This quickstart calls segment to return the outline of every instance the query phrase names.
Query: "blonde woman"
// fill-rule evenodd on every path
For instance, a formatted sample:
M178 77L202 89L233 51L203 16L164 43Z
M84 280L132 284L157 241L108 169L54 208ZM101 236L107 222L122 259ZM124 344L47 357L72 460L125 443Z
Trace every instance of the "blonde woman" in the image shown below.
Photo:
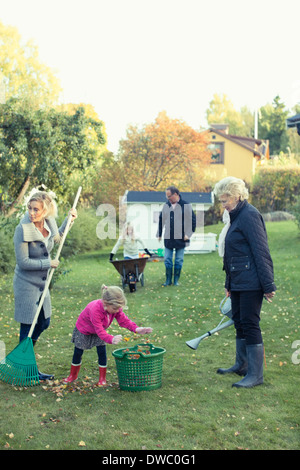
M225 287L227 295L231 297L233 318L236 331L236 363L228 369L217 369L220 374L233 373L246 376L232 386L249 388L263 383L263 365L264 349L260 325L260 315L262 303L264 296L270 303L275 293L276 287L274 283L273 264L268 245L266 229L263 218L256 208L248 203L248 191L243 180L232 177L227 177L218 182L214 189L214 193L228 213L229 218L221 234L219 251L224 261L224 268L226 275Z
M57 268L59 261L52 260L50 254L54 246L54 242L59 242L60 237L63 233L67 222L67 217L60 228L57 227L55 218L57 214L57 210L55 201L49 193L42 191L38 191L31 196L27 204L27 212L16 228L14 236L14 243L16 259L16 264L13 282L15 305L15 320L20 323L20 342L27 337L41 297L45 286L48 272L50 268ZM49 290L46 296L38 319L32 335L32 340L34 345L43 331L48 328L50 323L51 309L51 300ZM53 377L52 375L39 373L39 380L45 380ZM77 214L76 210L71 209L72 219L76 218Z
M102 285L101 290L102 294L100 299L95 300L89 303L81 313L78 318L73 332L72 341L75 344L70 374L63 382L68 383L75 381L78 377L81 365L83 351L96 347L98 356L99 376L98 386L102 386L106 385L106 375L107 363L106 344L118 344L122 339L122 335L110 335L106 331L115 318L120 326L138 334L145 334L153 332L151 327L139 327L124 314L123 310L127 308L127 302L123 290L117 286L110 286Z

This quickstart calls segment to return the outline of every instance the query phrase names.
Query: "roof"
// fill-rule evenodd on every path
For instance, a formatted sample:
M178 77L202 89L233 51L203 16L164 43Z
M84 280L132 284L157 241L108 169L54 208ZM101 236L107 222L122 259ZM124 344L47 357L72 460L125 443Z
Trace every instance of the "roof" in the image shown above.
M286 122L287 128L297 127L297 132L300 137L300 114L297 114L293 116L287 119L286 118Z
M165 191L126 191L124 195L124 200L126 197L127 203L164 203L167 201ZM213 205L213 194L210 192L180 192L182 199L192 204L206 204Z
M293 116L287 119L286 118L287 126L288 127L296 127L297 124L300 123L300 114L297 114Z
M266 155L266 151L268 147L268 141L264 140L247 137L238 136L229 134L227 134L213 127L209 129L209 132L212 132L237 144L253 153L254 155L262 158Z

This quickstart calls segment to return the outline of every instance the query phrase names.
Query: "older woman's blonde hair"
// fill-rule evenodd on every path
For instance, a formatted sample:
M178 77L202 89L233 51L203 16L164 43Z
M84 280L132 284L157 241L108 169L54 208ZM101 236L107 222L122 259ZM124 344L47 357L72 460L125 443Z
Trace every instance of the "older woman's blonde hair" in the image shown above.
M36 201L41 203L43 207L44 208L42 209L46 211L46 217L57 217L57 208L56 203L52 196L48 193L44 191L36 191L30 198L27 204L27 208L31 201Z
M236 197L242 201L243 200L248 199L249 195L248 189L246 187L245 182L241 179L234 177L226 177L219 181L215 186L213 191L216 197L220 198L223 194L232 197Z
M118 308L126 309L127 307L127 300L122 289L120 287L116 286L107 286L103 284L101 287L102 298L103 302L104 302L108 305Z

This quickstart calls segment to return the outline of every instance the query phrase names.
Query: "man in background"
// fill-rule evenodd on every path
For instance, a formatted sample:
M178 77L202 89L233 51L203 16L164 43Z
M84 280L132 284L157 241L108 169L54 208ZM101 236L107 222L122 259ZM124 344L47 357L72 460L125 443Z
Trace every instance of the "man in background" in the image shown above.
M159 217L157 237L161 241L163 229L164 229L164 241L165 251L164 260L166 271L166 280L163 286L168 286L172 284L173 265L174 265L174 285L178 285L184 259L184 253L185 247L189 245L191 237L196 228L196 217L192 209L191 204L183 200L178 189L174 186L171 186L166 189L166 195L167 201L164 205ZM175 251L175 259L173 263L173 257Z

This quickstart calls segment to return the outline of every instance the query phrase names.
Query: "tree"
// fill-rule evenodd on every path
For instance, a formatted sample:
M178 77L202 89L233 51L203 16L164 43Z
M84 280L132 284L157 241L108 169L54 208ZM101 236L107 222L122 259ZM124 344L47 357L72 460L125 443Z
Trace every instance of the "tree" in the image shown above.
M91 165L99 155L97 148L90 145L90 135L92 130L99 144L104 145L105 141L102 122L91 118L86 115L84 108L78 107L73 114L58 111L53 108L36 109L31 107L20 107L18 100L11 99L5 104L0 106L0 170L1 210L9 215L15 210L16 205L20 204L29 186L37 186L42 184L63 195L63 188L67 178L76 170L83 171Z
M281 151L286 152L288 144L288 136L286 128L286 121L288 114L284 104L280 102L280 97L276 96L273 101L272 105L268 104L260 108L260 116L258 124L259 137L262 139L266 139L269 140L270 148L270 155L279 154Z
M0 85L4 83L6 99L14 98L18 98L20 103L23 100L30 102L31 106L52 105L57 102L61 90L58 79L50 68L40 62L38 54L38 47L31 41L23 44L19 33L17 29L13 27L4 25L0 21Z
M120 143L120 150L118 158L118 162L122 169L125 179L128 188L138 190L160 190L171 184L176 184L183 190L196 190L203 185L203 179L204 169L210 164L210 154L207 150L207 135L196 131L180 120L169 118L165 112L160 112L154 123L147 124L141 130L131 125L127 131L127 139L123 139Z
M208 125L217 124L229 124L229 134L238 135L246 137L253 137L254 121L253 113L245 106L242 107L240 112L235 109L233 103L229 99L226 94L214 94L213 99L209 102L209 107L206 112Z

